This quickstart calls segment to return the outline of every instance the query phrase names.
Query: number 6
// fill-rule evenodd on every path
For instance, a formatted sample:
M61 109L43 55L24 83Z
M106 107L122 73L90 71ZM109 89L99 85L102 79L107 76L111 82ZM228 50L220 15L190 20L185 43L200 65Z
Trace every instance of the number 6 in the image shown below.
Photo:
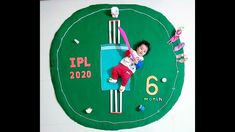
M155 79L153 80L158 81L158 79L154 76L150 76L147 78L146 85L146 91L149 95L153 95L157 94L158 90L158 86L157 85L153 83L149 84L150 79ZM150 92L150 87L153 86L155 88L154 92Z

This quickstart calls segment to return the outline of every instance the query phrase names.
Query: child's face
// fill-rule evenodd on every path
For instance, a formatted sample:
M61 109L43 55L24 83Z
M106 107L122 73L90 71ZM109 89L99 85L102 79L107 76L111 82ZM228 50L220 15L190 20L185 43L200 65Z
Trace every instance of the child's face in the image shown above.
M147 53L148 49L148 47L144 44L140 45L137 49L137 51L136 51L139 56L143 56Z

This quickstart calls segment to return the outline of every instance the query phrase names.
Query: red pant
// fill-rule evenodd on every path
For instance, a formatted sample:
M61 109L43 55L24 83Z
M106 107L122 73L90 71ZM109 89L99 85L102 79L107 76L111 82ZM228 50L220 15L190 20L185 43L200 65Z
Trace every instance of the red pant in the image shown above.
M121 84L122 86L126 86L126 85L128 81L132 75L133 74L131 70L127 67L122 64L120 64L116 66L112 69L112 78L116 80L118 79L118 77L119 75L122 79L122 83Z

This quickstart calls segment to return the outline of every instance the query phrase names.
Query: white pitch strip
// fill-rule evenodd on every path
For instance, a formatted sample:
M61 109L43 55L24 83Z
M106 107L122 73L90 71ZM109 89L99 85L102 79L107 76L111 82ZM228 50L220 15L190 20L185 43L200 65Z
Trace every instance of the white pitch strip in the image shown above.
M118 91L119 90L110 90L110 113L115 114L121 114L122 112L122 92L118 92ZM120 44L120 31L116 28L120 27L120 20L109 20L109 31L108 29L109 35L109 43L112 44L116 44L116 42L119 44ZM119 105L118 105L118 93L119 93L120 97L119 95ZM113 105L114 103L114 108L113 110ZM117 33L117 37L116 36L116 31ZM114 98L114 102L113 103L113 98ZM116 41L116 38L118 39ZM118 110L118 106L119 106L119 108ZM113 96L114 93L114 97Z

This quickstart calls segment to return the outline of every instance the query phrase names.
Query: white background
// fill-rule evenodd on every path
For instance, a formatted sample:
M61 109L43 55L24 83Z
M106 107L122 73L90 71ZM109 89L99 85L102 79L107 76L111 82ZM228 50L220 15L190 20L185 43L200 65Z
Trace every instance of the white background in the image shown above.
M175 28L182 26L184 27L180 40L185 43L184 51L187 55L189 59L185 64L185 79L181 95L176 103L170 111L163 117L159 120L142 127L118 130L120 132L128 131L129 132L195 132L195 0L124 0L76 0L52 0L50 1L40 1L40 131L43 132L100 132L105 130L92 129L82 126L68 117L60 106L56 99L50 76L49 53L50 48L54 35L66 19L72 15L75 11L93 4L137 4L146 6L162 13L172 23Z

